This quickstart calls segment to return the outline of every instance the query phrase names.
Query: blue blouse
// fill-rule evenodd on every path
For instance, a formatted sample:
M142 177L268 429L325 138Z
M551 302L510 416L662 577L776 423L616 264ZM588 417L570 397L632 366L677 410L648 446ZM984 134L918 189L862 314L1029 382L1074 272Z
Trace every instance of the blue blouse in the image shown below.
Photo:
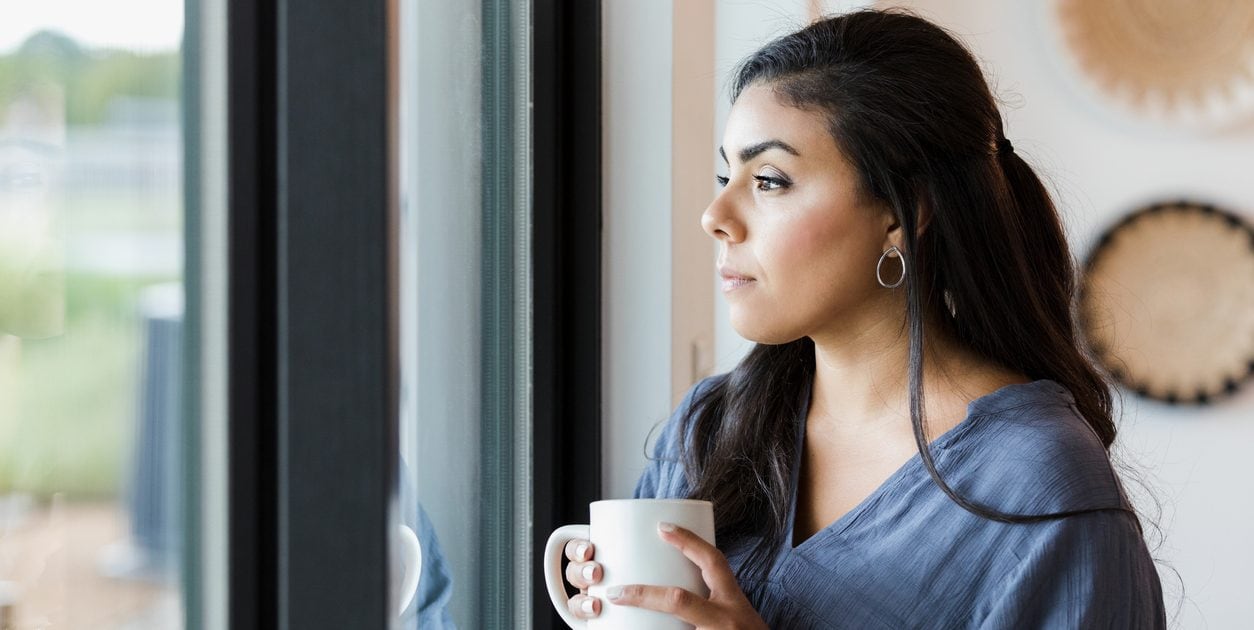
M771 628L1166 628L1165 611L1158 573L1132 517L1124 511L1100 511L1029 524L1004 524L970 514L937 488L917 454L853 509L797 546L780 548L766 580L740 582L745 593ZM933 459L943 479L962 496L1009 513L1040 513L1129 506L1098 437L1082 419L1071 393L1053 380L1007 385L968 404L968 417L931 443ZM692 388L665 426L635 493L636 498L684 498L689 492L679 455L678 425L697 394L727 375L709 377ZM728 546L718 541L734 570L746 561L751 540ZM807 385L801 408L796 454L800 452L810 396ZM793 463L791 514L795 514L798 462ZM792 515L786 531L793 531Z

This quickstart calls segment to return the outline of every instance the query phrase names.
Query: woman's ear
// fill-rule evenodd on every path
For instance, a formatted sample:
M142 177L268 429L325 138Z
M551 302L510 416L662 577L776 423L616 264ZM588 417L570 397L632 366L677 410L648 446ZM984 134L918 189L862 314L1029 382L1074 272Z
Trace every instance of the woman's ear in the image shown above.
M895 214L891 209L886 207L883 211L883 223L885 231L885 235L884 242L881 249L887 250L889 247L896 246L903 250L902 227Z
M886 243L885 248L892 245L897 245L900 249L904 241L902 234L902 226L895 214L889 207L884 210L885 215ZM919 239L925 232L930 221L931 215L930 207L920 201L916 215L918 224L916 228L916 234Z

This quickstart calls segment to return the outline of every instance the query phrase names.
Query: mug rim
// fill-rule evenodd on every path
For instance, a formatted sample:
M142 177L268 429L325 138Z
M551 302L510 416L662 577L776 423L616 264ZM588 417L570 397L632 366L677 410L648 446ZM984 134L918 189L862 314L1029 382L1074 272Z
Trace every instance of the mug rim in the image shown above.
M709 501L705 500L687 499L667 498L663 499L653 498L630 498L628 499L604 499L591 502L590 505L607 504L641 503L664 504L713 504Z

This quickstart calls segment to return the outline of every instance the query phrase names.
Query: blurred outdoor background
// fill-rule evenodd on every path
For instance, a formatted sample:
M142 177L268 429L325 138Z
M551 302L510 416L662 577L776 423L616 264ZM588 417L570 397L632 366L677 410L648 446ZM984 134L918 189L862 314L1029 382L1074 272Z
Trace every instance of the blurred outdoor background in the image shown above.
M15 628L178 627L178 446L183 205L179 41L182 29L182 3L125 2L106 11L52 1L40 7L6 8L0 24L0 605ZM125 26L112 11L132 11Z

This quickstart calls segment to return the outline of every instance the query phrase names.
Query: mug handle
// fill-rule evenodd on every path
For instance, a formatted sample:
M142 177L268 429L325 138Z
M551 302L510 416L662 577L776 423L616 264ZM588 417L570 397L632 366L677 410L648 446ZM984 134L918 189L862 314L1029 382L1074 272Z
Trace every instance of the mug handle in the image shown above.
M572 540L590 538L589 525L565 525L554 531L550 536L546 545L544 556L544 573L547 587L553 606L570 628L578 630L588 627L586 621L575 616L570 612L563 578L561 574L561 563L565 546Z

